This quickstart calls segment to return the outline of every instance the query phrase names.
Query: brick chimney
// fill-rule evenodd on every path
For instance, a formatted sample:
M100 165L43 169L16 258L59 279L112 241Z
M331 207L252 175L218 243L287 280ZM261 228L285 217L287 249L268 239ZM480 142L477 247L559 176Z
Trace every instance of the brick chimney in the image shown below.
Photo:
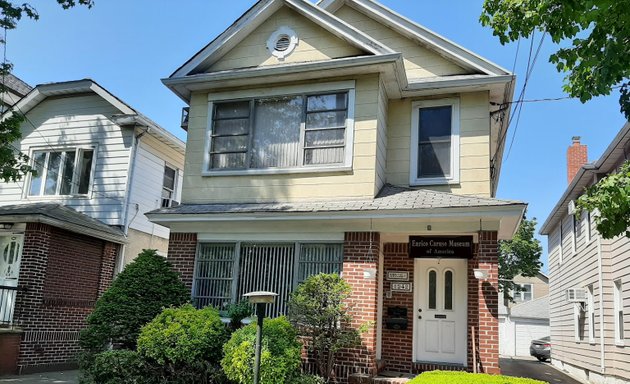
M588 162L587 146L580 143L581 137L575 135L572 139L572 145L568 148L567 153L567 168L568 184L570 184L577 173L582 166Z

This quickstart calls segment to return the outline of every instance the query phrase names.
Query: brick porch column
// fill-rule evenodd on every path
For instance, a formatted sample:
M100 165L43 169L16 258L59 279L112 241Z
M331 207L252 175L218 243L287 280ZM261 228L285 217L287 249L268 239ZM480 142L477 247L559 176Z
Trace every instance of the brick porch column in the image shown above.
M367 232L352 232L345 234L343 269L343 278L352 286L352 294L350 300L351 313L353 317L353 326L357 328L367 323L370 325L368 330L362 334L362 347L344 352L338 362L338 367L342 370L337 374L341 378L353 373L376 374L376 333L378 277L378 264L380 248L380 234Z
M497 231L482 231L479 235L479 243L476 248L473 258L468 261L468 351L468 365L471 371L473 367L472 356L472 348L471 327L475 326L477 354L477 363L483 373L500 374L499 361L499 344L498 303L499 299L498 288L498 250ZM477 268L485 270L488 276L487 281L480 281L475 279L473 270Z
M192 295L192 290L194 267L197 245L197 233L175 233L171 232L170 234L167 259L171 263L173 270L179 273L184 284L188 287Z

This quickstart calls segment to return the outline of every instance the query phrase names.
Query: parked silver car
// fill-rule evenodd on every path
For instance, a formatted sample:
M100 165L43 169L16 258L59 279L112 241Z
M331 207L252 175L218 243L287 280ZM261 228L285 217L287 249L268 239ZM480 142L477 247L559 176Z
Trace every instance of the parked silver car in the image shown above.
M550 336L535 340L532 340L530 346L530 355L536 357L540 361L550 360L551 348Z

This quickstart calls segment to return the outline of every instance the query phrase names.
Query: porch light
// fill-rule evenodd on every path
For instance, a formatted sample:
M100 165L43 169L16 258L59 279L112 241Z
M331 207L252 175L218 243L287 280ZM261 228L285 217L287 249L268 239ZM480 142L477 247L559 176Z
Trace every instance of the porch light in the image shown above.
M0 229L7 230L11 229L14 225L14 223L0 223Z
M263 322L265 314L265 310L266 304L270 304L274 303L277 293L261 291L251 292L243 295L252 304L256 304L257 320L257 330L255 354L254 377L254 384L259 384L259 374L261 358L262 337L263 327Z
M480 269L474 269L474 277L478 280L484 280L484 281L488 279L488 274L486 270Z

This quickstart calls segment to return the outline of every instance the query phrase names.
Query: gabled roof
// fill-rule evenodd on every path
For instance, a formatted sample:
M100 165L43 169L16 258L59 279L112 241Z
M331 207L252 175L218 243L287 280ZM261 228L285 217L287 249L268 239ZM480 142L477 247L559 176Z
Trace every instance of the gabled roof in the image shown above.
M42 223L62 228L70 231L121 244L127 243L125 235L121 230L107 225L95 219L77 211L71 208L58 203L30 203L28 204L21 204L0 206L0 222L5 223L9 222L12 223L30 223L35 222Z
M125 125L134 124L148 128L148 134L152 135L165 144L183 154L185 153L185 143L174 135L133 108L92 79L83 79L72 81L51 83L38 85L34 88L25 96L15 104L14 109L23 114L26 114L47 98L56 96L67 95L79 95L87 93L95 93L121 112L120 115L109 116L113 121L120 125Z
M2 80L0 77L0 81L4 81L4 85L10 90L14 93L21 97L22 97L32 90L32 87L17 77L11 74L6 74Z
M347 5L361 12L404 36L413 40L466 68L473 69L487 75L512 75L509 71L490 61L474 53L442 36L403 16L375 1L371 0L319 0L316 5L333 13L343 5Z
M232 48L240 42L265 21L270 16L283 6L287 6L348 43L372 55L387 54L393 54L393 50L359 30L341 20L330 13L306 0L260 0L226 30L174 72L169 78L179 78L204 72L209 68Z
M597 161L593 163L587 163L581 167L541 227L539 233L542 235L549 235L562 219L568 215L568 206L572 200L577 199L592 182L596 179L598 175L606 175L612 173L625 159L628 146L630 142L630 120L622 128L605 151Z

